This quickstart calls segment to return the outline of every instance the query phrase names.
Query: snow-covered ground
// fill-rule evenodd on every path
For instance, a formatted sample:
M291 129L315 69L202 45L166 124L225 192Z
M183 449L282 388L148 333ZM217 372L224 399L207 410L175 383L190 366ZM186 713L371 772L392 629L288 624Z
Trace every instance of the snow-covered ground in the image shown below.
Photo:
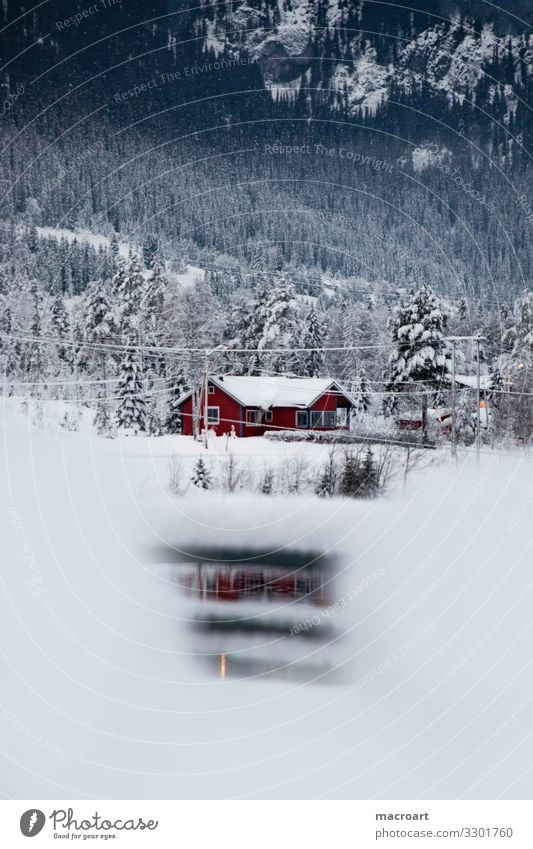
M457 468L437 463L411 479L407 493L382 501L321 500L309 494L282 498L188 492L181 498L167 489L169 460L176 452L194 459L202 449L186 437L98 439L86 419L78 432L57 431L53 426L31 427L15 401L0 406L2 585L0 617L0 707L1 793L16 798L94 797L101 798L373 798L530 798L532 788L531 677L531 462L523 455L483 454L479 473L466 453ZM327 552L336 555L338 572L330 647L309 641L309 657L318 650L338 664L338 678L311 682L292 677L236 681L198 662L188 620L190 609L154 553L178 548L181 560L195 544ZM286 459L295 446L251 440L234 440L234 451L255 463ZM325 456L325 446L304 446L313 462ZM268 635L261 650L277 654L276 635ZM224 454L224 440L216 440L208 455Z

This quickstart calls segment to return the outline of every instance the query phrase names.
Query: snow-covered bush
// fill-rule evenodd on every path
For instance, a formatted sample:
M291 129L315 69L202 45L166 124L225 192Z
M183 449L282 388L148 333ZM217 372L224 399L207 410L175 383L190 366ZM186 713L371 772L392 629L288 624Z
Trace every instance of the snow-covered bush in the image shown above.
M194 467L191 479L192 483L198 488L206 490L210 489L212 484L212 478L208 467L201 456L199 457Z

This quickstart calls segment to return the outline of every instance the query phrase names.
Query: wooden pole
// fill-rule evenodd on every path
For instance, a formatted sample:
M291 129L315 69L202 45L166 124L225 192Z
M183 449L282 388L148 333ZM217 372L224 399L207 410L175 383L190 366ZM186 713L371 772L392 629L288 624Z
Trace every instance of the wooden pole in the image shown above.
M452 407L452 418L451 441L451 451L453 459L457 460L456 422L456 341L454 338L452 341L452 391L451 395Z
M204 445L205 449L208 449L208 351L206 348L205 353L204 380Z
M477 418L476 441L476 456L478 467L480 464L481 436L481 392L480 369L480 338L476 336L476 350L477 366L476 375L477 397Z

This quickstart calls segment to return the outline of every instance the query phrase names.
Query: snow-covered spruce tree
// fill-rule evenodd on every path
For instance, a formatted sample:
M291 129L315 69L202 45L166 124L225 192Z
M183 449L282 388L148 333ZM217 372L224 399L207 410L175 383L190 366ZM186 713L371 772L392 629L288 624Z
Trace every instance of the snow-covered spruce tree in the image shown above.
M31 318L30 333L33 340L26 345L22 360L23 364L22 371L25 376L31 383L30 394L36 397L42 397L47 371L47 356L45 352L45 348L40 340L43 335L43 297L36 281L32 280L30 284Z
M88 343L94 345L110 344L116 331L116 327L112 309L106 286L99 280L90 285L85 300L85 338Z
M350 388L352 396L356 403L352 414L357 417L357 414L366 413L370 410L372 402L371 387L367 377L365 368L361 366L358 370L354 381Z
M397 394L390 392L383 396L382 401L382 415L386 418L396 418L399 412L399 402Z
M157 236L153 234L148 234L144 240L142 248L143 262L147 269L152 270L154 267L159 246Z
M475 418L476 406L476 397L474 393L463 387L458 393L458 398L456 410L456 430L457 440L462 443L468 445L472 444L474 440L476 429L476 422Z
M133 255L127 265L119 258L116 272L113 281L113 292L115 300L117 313L117 320L120 332L124 340L130 342L134 339L138 331L140 310L144 289L144 278L141 264L137 256Z
M145 282L138 317L139 338L143 339L143 344L157 348L160 344L165 328L163 312L165 288L167 284L162 267L156 255L153 259L153 269L151 274ZM157 378L161 378L165 375L166 367L165 357L154 351L144 358L143 367L147 383L147 391L151 392ZM157 425L156 420L161 418L156 396L153 396L153 402L151 406L152 413L149 418L157 429L161 430L161 420Z
M191 478L192 483L198 488L206 490L210 489L212 481L210 473L208 468L202 457L199 457L195 464Z
M323 323L320 319L314 304L313 303L306 316L304 322L304 328L301 343L301 347L305 349L302 353L301 359L302 363L302 372L305 376L312 377L318 377L324 374L325 366L325 358L323 349L325 334L325 328Z
M314 492L320 497L330 497L334 496L337 488L338 475L337 464L335 456L335 449L331 448L328 454L328 459L323 469Z
M114 233L110 241L110 252L113 274L116 274L119 268L119 262L120 256L118 238Z
M362 478L361 465L358 456L350 450L345 452L343 464L340 472L339 487L339 491L342 496L347 497L355 497L359 495L359 491L362 483Z
M375 498L379 493L379 474L372 450L369 445L365 450L363 455L363 459L361 467L361 482L359 490L360 497Z
M280 274L274 286L270 289L266 305L266 317L262 335L258 344L258 349L266 353L264 366L274 373L293 371L298 363L298 356L294 353L294 349L300 347L299 343L301 336L301 324L293 287L289 282L284 274Z
M506 339L512 343L511 357L514 362L523 361L530 364L533 357L533 291L525 290L516 301L514 305L513 323L506 333Z
M163 425L157 400L157 396L152 393L147 403L146 422L146 430L149 435L154 436L160 436L163 432Z
M505 340L511 348L510 354L501 356L498 361L506 393L496 394L492 406L498 410L500 415L500 428L511 434L522 444L529 444L533 434L533 406L532 402L533 388L533 292L525 290L515 302L513 316L513 322L506 335Z
M241 347L252 349L242 355L245 363L245 373L252 375L259 375L263 371L265 358L263 354L256 351L263 336L269 308L269 283L264 274L257 272L253 282L254 299L242 316L240 322L240 331ZM245 313L248 312L248 320Z
M116 422L118 426L134 433L144 432L146 428L146 408L143 383L135 350L127 349L124 354L120 364L117 394Z
M164 302L164 294L167 282L163 272L163 268L156 255L152 261L152 271L149 277L143 284L143 288L140 306L142 326L149 332L161 321Z
M85 342L89 344L83 355L86 370L94 377L101 381L98 394L99 398L94 423L98 431L102 435L110 433L110 416L107 401L107 376L115 374L116 364L111 351L103 347L115 342L116 325L106 286L103 281L98 280L89 286L85 301L85 323L84 332Z
M62 297L58 292L53 299L50 314L50 324L53 337L63 342L67 343L70 335L70 322L69 315ZM72 355L71 345L65 344L58 344L56 350L57 356L62 363L70 363Z
M182 429L182 415L178 403L181 396L187 392L189 388L182 365L181 360L176 360L169 367L169 373L166 380L168 389L168 411L165 423L165 430L169 433L181 433Z
M0 354L4 353L7 363L7 358L10 347L10 339L8 338L12 332L12 314L9 302L5 294L0 293Z
M448 318L441 308L440 301L428 285L424 284L417 293L413 292L407 302L395 308L389 322L394 350L389 359L388 379L391 385L421 381L436 386L449 371L449 348L443 337Z
M109 410L108 404L105 397L99 399L96 406L96 410L93 422L99 436L109 437L112 435L113 425Z

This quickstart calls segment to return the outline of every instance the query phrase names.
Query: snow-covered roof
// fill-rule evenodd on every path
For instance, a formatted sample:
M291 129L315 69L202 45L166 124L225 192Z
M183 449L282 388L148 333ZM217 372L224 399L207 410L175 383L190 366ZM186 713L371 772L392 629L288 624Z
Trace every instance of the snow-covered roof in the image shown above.
M265 410L275 407L298 407L304 409L308 407L332 387L336 387L351 403L356 403L336 380L329 378L310 378L275 376L244 376L226 375L218 376L210 375L209 379L212 384L216 385L245 407L255 407ZM188 393L177 402L181 403L191 394Z
M477 386L477 376L473 375L461 375L459 374L455 376L455 382L463 386L475 389ZM483 390L487 390L492 388L492 380L490 375L480 375L480 388Z

